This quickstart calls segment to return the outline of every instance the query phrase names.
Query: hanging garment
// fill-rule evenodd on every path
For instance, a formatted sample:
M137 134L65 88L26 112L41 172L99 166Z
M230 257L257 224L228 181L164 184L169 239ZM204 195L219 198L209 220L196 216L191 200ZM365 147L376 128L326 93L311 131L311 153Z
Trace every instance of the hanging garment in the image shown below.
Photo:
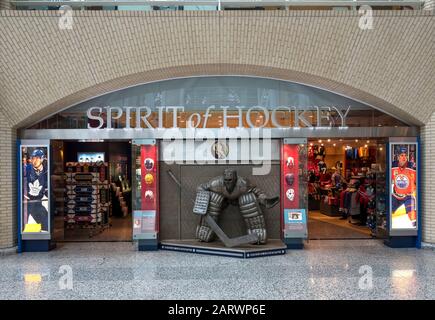
M360 213L360 204L358 200L357 201L358 194L359 193L355 192L351 194L351 198L349 211L350 215L359 215Z

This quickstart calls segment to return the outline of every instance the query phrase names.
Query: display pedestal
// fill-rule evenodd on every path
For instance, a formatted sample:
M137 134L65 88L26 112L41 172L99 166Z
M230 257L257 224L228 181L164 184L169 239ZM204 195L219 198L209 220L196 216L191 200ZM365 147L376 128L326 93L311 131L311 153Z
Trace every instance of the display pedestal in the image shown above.
M141 239L139 240L138 241L138 251L155 251L159 249L158 240L156 239Z
M416 248L417 246L417 237L415 236L393 236L395 237L390 237L384 240L384 244L389 247L394 248Z
M288 238L284 239L285 244L288 249L303 249L304 247L304 240L300 238Z
M56 248L56 244L54 241L50 240L23 240L22 242L21 251L24 252L47 252L55 248Z
M255 245L249 244L231 248L225 247L223 243L219 241L211 242L210 243L200 242L196 240L167 240L161 242L160 247L162 250L166 250L190 253L215 255L240 258L244 259L276 255L282 255L286 253L286 245L280 240L271 239L273 240L268 240L267 244L263 245Z

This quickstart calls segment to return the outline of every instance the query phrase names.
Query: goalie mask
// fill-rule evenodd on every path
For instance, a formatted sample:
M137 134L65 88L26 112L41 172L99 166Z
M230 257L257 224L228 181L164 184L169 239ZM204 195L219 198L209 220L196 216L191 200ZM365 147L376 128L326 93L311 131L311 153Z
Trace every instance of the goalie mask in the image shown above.
M294 158L292 157L288 157L287 160L286 164L288 168L293 168L294 166Z
M154 178L152 174L149 173L145 175L145 182L148 186L149 185L153 184L154 180Z
M289 173L285 175L285 179L286 183L288 186L292 186L294 182L294 175L293 173Z
M154 195L153 191L149 190L148 189L145 193L145 198L148 200L152 200L154 199Z
M154 165L154 160L150 158L146 158L144 161L144 165L146 169L147 170L149 171L153 169Z
M286 193L287 198L291 201L294 201L295 196L295 192L294 189L291 188L287 190Z

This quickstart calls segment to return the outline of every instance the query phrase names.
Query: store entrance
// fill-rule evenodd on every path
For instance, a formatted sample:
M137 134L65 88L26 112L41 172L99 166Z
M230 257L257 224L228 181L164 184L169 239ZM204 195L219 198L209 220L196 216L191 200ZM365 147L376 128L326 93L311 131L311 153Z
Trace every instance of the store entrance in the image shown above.
M309 211L308 218L308 229L309 239L360 239L381 238L385 236L386 223L385 216L386 183L385 178L386 163L385 144L382 140L364 139L343 139L331 138L318 140L308 140L308 207Z
M51 206L54 213L54 241L132 241L131 194L131 143L127 141L87 141L73 140L55 141L51 140L52 159L51 180L53 196Z

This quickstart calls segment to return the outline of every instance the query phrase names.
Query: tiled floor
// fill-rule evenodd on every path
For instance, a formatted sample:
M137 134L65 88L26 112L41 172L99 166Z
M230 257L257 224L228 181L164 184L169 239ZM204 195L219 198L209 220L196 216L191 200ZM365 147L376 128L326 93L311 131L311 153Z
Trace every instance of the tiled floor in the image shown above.
M302 299L435 299L435 250L395 249L385 247L379 240L309 241L305 250L289 250L286 255L243 260L239 259L164 251L152 252L136 252L132 243L65 243L49 253L29 253L0 257L0 299ZM63 275L70 267L72 271L72 289L64 288L68 282Z

